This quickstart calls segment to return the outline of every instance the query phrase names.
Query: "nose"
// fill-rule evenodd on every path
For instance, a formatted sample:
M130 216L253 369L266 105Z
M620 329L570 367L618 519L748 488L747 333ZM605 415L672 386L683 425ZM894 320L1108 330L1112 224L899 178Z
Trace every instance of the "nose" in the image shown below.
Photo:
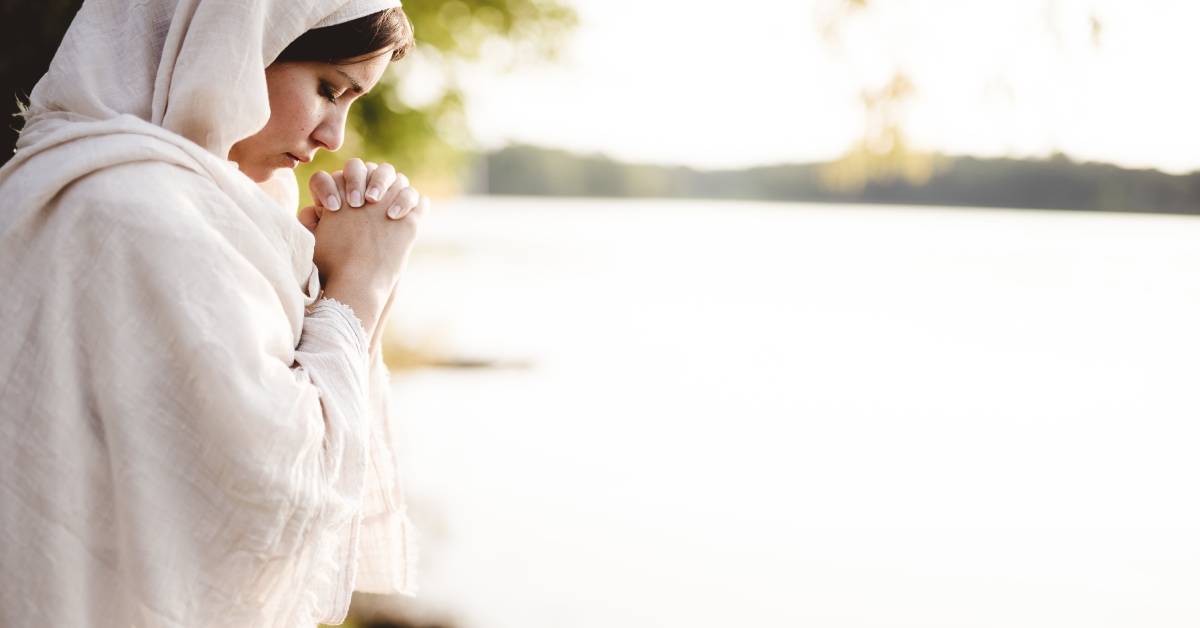
M345 107L339 107L323 117L311 134L311 139L322 148L332 152L338 150L343 143L347 111Z

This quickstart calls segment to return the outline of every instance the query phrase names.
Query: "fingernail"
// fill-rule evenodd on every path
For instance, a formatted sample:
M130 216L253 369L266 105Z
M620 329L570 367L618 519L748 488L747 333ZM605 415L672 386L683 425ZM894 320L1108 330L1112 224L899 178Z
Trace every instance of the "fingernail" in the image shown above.
M325 204L327 209L333 211L337 211L340 207L340 201L336 195L330 195L326 200Z
M350 192L349 197L349 204L353 207L360 207L363 203L362 196L360 192L356 190Z
M403 208L399 205L394 205L390 207L387 213L388 217L392 219L396 219L399 218L403 211Z
M378 187L373 187L368 190L366 194L366 198L370 201L374 202L380 199L380 191Z

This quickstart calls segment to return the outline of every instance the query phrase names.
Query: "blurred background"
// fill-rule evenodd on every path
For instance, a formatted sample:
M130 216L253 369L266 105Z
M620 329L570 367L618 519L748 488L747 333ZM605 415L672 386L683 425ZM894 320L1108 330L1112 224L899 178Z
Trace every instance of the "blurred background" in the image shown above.
M362 627L528 628L781 626L844 627L1192 627L1200 625L1200 462L1196 368L1200 349L1200 201L1199 82L1192 80L1200 5L1170 0L748 0L739 3L669 0L406 0L419 47L355 108L347 146L313 166L332 170L352 155L392 161L437 201L402 284L387 338L396 410L406 433L406 486L422 549L418 598L355 597L353 624ZM46 66L78 2L6 2L8 51L0 63L9 92L27 93Z

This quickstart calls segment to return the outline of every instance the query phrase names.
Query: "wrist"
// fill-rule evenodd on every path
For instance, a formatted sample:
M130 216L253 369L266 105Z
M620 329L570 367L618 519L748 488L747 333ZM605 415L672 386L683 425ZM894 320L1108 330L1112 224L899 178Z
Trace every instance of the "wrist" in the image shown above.
M333 272L322 274L323 284L327 289L334 286L343 291L353 290L354 292L373 295L382 304L387 298L392 285L384 285L384 278L378 273L369 268L364 267L360 269L349 265L344 265Z
M369 341L373 338L386 297L382 298L373 290L354 289L340 282L332 280L324 287L323 296L340 302L350 308L358 318Z

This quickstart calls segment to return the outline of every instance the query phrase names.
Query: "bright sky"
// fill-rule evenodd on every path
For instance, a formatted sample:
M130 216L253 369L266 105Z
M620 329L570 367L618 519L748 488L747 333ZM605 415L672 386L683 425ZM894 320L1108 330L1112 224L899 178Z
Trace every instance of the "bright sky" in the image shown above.
M906 117L910 137L920 147L955 154L1037 156L1059 149L1077 158L1181 172L1200 168L1200 85L1191 62L1200 58L1200 3L1163 0L876 0L870 13L851 19L838 48L821 37L817 24L824 0L745 0L735 3L706 0L572 0L582 22L558 63L503 73L488 67L466 72L469 120L477 139L488 148L510 141L605 153L624 160L716 167L823 160L837 156L861 135L863 119L857 96L861 87L883 83L896 67L907 71L919 90ZM1104 22L1100 47L1092 46L1089 17L1093 12Z

